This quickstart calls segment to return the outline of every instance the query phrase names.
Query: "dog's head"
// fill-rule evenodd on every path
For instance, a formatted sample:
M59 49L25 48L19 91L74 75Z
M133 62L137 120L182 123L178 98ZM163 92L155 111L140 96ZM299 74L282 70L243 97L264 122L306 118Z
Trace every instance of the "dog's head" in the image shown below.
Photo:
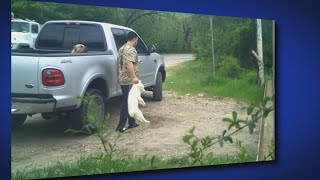
M84 53L88 51L88 49L85 45L81 44L77 44L73 47L73 51L72 49L71 53Z
M133 87L137 88L137 90L138 88L140 92L141 92L145 91L144 86L141 81L140 79L139 82L140 83L134 84L133 83Z

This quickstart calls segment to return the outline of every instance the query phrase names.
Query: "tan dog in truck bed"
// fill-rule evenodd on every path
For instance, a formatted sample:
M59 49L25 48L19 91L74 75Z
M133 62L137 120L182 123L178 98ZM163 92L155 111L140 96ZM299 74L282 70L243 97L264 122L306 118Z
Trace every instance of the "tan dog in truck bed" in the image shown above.
M85 45L81 44L76 44L73 48L71 52L72 53L84 53L88 51L88 49Z

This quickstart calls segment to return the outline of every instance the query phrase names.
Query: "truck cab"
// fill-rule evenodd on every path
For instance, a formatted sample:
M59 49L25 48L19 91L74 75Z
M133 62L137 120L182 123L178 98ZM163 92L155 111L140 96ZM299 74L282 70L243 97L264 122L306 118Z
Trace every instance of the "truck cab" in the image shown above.
M34 21L30 20L16 19L12 19L11 22L11 49L16 50L14 49L29 48L34 48L34 44L41 27L40 24Z

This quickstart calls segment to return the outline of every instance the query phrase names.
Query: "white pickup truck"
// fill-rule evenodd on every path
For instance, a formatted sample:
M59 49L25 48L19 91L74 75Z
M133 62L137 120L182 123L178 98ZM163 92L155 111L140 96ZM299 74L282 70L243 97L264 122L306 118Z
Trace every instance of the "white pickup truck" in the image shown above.
M126 36L129 31L135 31L129 28L106 23L86 21L82 21L60 20L61 21L50 21L44 24L40 31L35 43L35 48L30 50L12 50L11 57L11 82L12 102L11 106L12 122L12 127L16 128L22 125L27 117L40 112L45 119L53 115L67 115L71 121L74 128L79 129L86 125L85 117L86 107L82 101L78 98L87 95L96 95L95 99L97 103L103 105L105 101L112 97L118 96L122 94L120 86L117 82L116 71L116 59L118 54L118 50L126 41ZM137 50L138 54L140 73L140 79L145 86L146 90L153 91L153 98L158 101L162 101L162 84L165 80L166 76L165 66L163 57L156 53L153 45L147 47L139 35ZM76 43L82 43L88 47L88 52L84 53L70 53L73 47ZM101 106L101 121L106 113L105 106Z
M16 19L12 19L11 22L11 49L31 48L34 48L34 44L38 34L40 30L40 24L34 21L28 20Z

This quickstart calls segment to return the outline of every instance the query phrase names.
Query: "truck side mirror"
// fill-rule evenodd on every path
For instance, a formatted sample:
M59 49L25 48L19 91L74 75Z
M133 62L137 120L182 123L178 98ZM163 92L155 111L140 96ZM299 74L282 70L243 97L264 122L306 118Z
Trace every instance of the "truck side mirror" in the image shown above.
M149 45L148 47L148 51L149 53L153 53L156 52L156 49L154 45Z

